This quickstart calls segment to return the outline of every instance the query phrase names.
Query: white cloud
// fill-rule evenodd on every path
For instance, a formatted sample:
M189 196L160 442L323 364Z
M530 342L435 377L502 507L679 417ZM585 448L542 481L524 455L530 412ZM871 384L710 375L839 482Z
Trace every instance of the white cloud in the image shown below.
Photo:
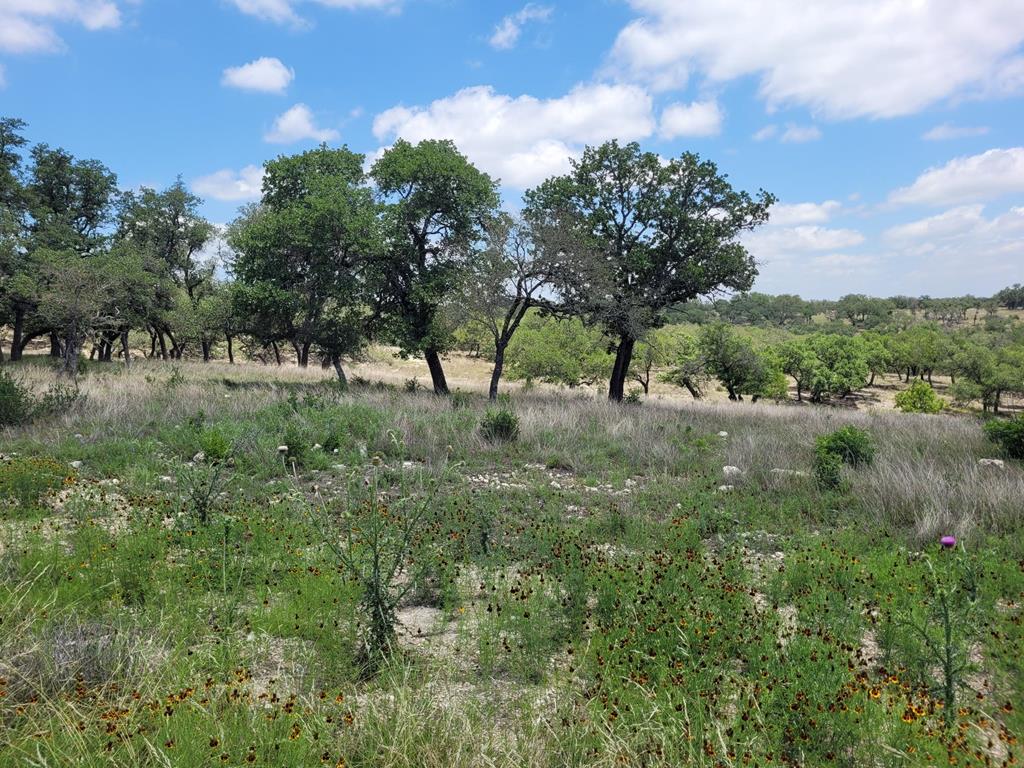
M651 97L643 88L629 85L590 84L577 86L565 96L545 100L526 95L517 97L499 94L490 86L471 87L422 107L395 107L376 116L373 126L374 134L381 142L400 137L414 143L427 139L452 139L467 156L482 169L514 188L530 187L551 175L568 171L570 157L578 156L584 144L597 144L613 138L629 141L650 136L655 130Z
M748 235L745 239L745 244L756 258L768 261L789 257L796 253L802 253L822 251L832 251L860 245L865 241L864 235L857 230L838 228L828 228L815 225L800 225L791 227L766 226Z
M943 166L929 169L918 177L910 186L895 190L889 195L890 202L905 204L950 205L993 199L1006 194L1024 192L1024 146L1005 149L991 149L981 154L953 159Z
M987 218L983 204L955 207L940 214L893 227L885 231L883 238L893 250L890 260L899 265L908 279L917 279L924 282L918 293L935 292L958 295L968 291L985 294L1013 281L1019 281L1019 265L1024 262L1024 207L1014 207L997 216ZM931 288L935 282L942 286L938 292Z
M506 50L514 48L518 42L524 25L532 21L548 21L553 11L552 7L529 3L516 13L506 16L496 27L489 41L492 47L499 50Z
M967 4L961 0L831 0L826 3L808 3L803 0L686 0L628 0L640 17L621 30L607 65L617 76L663 89L679 88L693 72L715 83L751 76L760 77L759 93L769 106L801 105L832 119L909 115L954 96L1017 88L1024 85L1024 66L1017 51L1024 39L1024 19L1019 0L986 0Z
M288 24L294 26L304 26L308 23L298 13L294 8L302 0L231 0L235 7L242 12L265 21L280 24ZM396 11L401 7L402 0L308 0L325 7L352 10L369 9L373 10Z
M837 212L842 208L841 203L834 200L828 200L821 203L808 202L791 204L779 203L771 207L769 221L772 226L791 226L805 224L817 224L826 222Z
M272 129L264 136L265 142L286 144L306 140L313 140L319 142L333 141L340 137L340 133L335 129L318 127L311 109L307 105L299 103L294 106L276 118Z
M779 131L778 126L773 124L768 124L756 132L752 137L755 141L762 142L773 138L777 136Z
M224 70L222 81L223 85L240 89L276 93L283 92L294 79L294 70L287 68L278 58L262 57L247 64L235 67L230 67Z
M814 257L809 260L809 268L817 274L832 277L842 277L854 275L863 275L878 264L879 259L876 255L870 254L832 253Z
M260 198L261 194L264 170L261 166L249 165L236 172L229 169L221 170L206 176L199 177L192 182L191 187L198 194L204 197L227 202L254 200Z
M804 143L819 140L822 136L820 129L813 125L807 126L803 126L792 124L788 124L785 130L780 137L780 141L784 143Z
M0 51L11 54L58 51L63 47L63 42L52 26L60 22L78 24L91 31L118 27L122 21L117 4L108 0L0 0Z
M955 139L982 136L989 133L989 128L985 126L955 126L948 123L944 123L933 128L922 135L923 140L934 141L951 140Z
M714 136L720 134L725 114L715 100L687 104L677 103L669 105L662 113L659 131L660 136L665 139L672 139L683 136L700 137Z
M4 66L0 63L0 89L5 88L7 83L6 78L6 71Z

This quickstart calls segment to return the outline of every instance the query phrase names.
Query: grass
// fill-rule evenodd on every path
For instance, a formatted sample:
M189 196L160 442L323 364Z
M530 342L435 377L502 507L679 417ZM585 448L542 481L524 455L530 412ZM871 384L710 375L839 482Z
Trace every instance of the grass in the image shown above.
M130 372L95 364L67 412L0 434L0 766L457 766L1008 765L1019 758L1024 682L1024 548L1019 539L1024 470L1012 461L1002 469L977 463L998 453L972 418L746 404L662 403L620 408L584 395L513 394L518 438L490 441L479 427L489 405L478 395L465 395L457 406L428 394L366 384L341 393L323 370L138 362ZM424 503L390 593L399 596L394 654L371 671L362 651L369 625L364 570L343 567L347 557L373 565L365 531L386 542L406 531L396 510L436 486ZM838 490L821 490L812 475L815 439L847 425L868 431L877 452L870 466L845 466ZM950 626L954 678L941 674L920 632L936 634L936 606L966 599ZM46 391L53 375L41 364L11 369L33 391ZM215 467L223 476L202 516L196 514L195 487ZM940 550L939 534L958 535L963 551ZM378 484L373 506L361 507L366 481ZM953 557L970 565L970 579L952 567ZM724 480L723 466L738 466L743 474Z

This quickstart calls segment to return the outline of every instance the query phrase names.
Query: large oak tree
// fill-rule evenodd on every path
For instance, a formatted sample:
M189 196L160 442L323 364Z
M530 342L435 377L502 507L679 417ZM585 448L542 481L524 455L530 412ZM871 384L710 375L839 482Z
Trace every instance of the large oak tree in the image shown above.
M667 308L722 290L748 291L757 273L754 260L740 241L741 235L768 220L768 211L776 198L762 190L755 196L734 189L715 164L689 152L667 162L633 143L622 145L614 140L599 147L588 147L569 173L549 180L526 194L527 216L535 220L556 219L571 223L575 236L577 256L567 260L567 269L560 288L569 307L617 339L616 359L609 383L609 398L621 402L635 345L652 329L660 326Z

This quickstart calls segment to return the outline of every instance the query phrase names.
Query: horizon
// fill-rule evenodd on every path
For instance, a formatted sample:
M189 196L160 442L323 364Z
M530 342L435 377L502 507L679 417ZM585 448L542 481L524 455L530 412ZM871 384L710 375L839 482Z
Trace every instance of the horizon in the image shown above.
M761 268L753 291L828 300L855 293L877 296L989 296L1020 281L1024 257L1024 55L1024 16L1011 0L988 0L966 7L953 2L906 3L878 0L809 13L781 0L752 12L742 2L674 4L671 0L636 0L603 4L498 2L483 7L460 0L227 0L184 6L156 0L74 0L41 6L19 0L0 0L0 114L27 121L26 137L104 162L117 173L121 188L168 187L179 176L204 199L203 214L220 225L232 221L239 206L258 198L262 163L324 142L374 156L398 139L451 138L475 165L501 181L505 207L515 209L524 190L564 170L585 146L616 137L668 157L690 150L716 162L736 186L753 192L762 187L779 196L771 221L744 240Z

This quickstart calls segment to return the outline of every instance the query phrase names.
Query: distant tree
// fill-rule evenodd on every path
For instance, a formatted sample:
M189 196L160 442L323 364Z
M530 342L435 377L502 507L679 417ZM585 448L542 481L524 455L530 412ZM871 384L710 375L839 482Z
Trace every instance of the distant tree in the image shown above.
M754 402L763 397L779 399L785 396L787 387L781 365L772 353L757 350L751 341L739 335L727 325L719 324L702 328L698 343L708 373L718 379L726 389L730 400L741 401L745 395L753 396Z
M258 315L274 317L268 328L278 329L294 346L299 366L306 367L312 347L322 350L344 382L341 358L359 352L368 333L367 294L362 274L379 250L378 207L364 181L361 156L346 149L330 149L325 145L302 154L267 162L262 204L248 208L229 230L229 241L234 253L231 268L237 280L256 289L245 294L247 300L265 299L274 305L259 310ZM272 344L280 337L271 333Z
M661 380L685 388L695 400L702 398L705 394L709 380L706 360L697 339L688 334L678 334L673 340L674 351L670 369L661 375Z
M599 330L585 325L577 318L560 319L553 317L543 317L535 310L527 314L508 348L508 374L510 378L530 383L537 381L574 387L595 382L607 376L614 358L608 353L608 341Z
M613 141L596 148L589 146L567 175L550 179L526 194L527 216L537 220L561 219L571 223L579 257L560 284L567 306L617 339L616 358L609 380L609 399L621 402L635 345L651 329L662 324L666 309L724 289L748 291L756 274L755 262L739 240L740 235L767 221L769 208L776 198L762 191L755 197L734 190L714 164L689 153L667 162L634 144L623 145Z
M493 353L493 365L489 388L489 399L496 399L505 361L506 349L530 308L541 307L551 310L554 306L553 283L559 267L561 237L557 228L546 227L501 213L488 222L484 250L467 265L461 292L454 297L460 314L488 334L488 349Z
M23 241L26 233L27 195L22 176L22 160L21 149L27 142L22 134L27 125L24 121L14 118L0 118L0 326L10 323L14 324L14 337L10 356L16 360L20 355L19 344L24 325L26 307L22 302L12 282L21 268L24 254ZM0 361L4 360L3 350L0 342Z
M834 310L837 317L847 320L853 326L859 328L873 328L879 326L887 320L893 308L887 300L874 298L859 294L850 294L839 299L834 306Z
M1000 291L996 294L995 298L999 305L1011 309L1024 309L1024 285L1017 283Z
M449 394L441 358L453 342L450 329L442 321L442 304L462 282L469 263L478 255L485 222L492 219L499 203L496 182L473 166L450 141L424 141L415 145L399 139L373 166L371 174L383 201L384 252L374 268L376 310L404 354L422 354L427 362L435 394Z

